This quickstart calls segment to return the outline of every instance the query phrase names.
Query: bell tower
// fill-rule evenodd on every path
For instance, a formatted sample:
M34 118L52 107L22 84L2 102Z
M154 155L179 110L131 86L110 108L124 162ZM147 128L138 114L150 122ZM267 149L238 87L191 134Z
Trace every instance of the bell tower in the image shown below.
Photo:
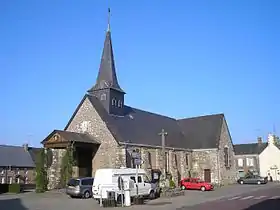
M117 78L114 58L113 51L111 35L110 22L110 9L108 9L108 28L107 28L105 40L99 70L96 82L92 88L88 90L88 94L96 96L100 101L109 114L120 116L124 116L124 98L125 92L121 88L118 82Z

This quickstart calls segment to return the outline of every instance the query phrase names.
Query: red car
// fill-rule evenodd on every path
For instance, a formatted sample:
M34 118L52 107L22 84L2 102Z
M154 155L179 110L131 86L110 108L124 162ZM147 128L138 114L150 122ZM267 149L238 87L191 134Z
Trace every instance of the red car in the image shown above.
M214 189L212 188L214 188L212 184L201 180L198 178L185 178L180 181L180 185L182 190L194 190L209 191Z

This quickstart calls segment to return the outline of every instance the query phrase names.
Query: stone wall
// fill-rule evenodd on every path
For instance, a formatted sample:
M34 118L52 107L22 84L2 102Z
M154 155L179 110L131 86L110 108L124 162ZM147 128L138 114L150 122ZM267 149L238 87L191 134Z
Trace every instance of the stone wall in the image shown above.
M223 121L221 132L219 148L219 152L220 170L220 176L221 182L219 182L223 185L231 184L236 182L237 178L236 162L234 161L235 157L233 146L230 134L225 119ZM229 157L230 167L226 167L225 165L225 161L224 150L225 146L229 148Z
M193 176L196 176L204 180L204 169L211 169L211 182L223 185L231 184L236 182L237 177L236 168L236 164L234 160L234 153L233 146L228 128L225 120L223 120L220 138L219 147L218 149L201 149L193 150L192 155L193 168L192 169ZM224 147L228 147L229 151L229 158L230 166L226 168L225 161Z
M191 154L188 153L184 151L180 151L179 153L180 157L180 161L179 159L180 164L179 165L182 179L183 178L185 178L189 176L189 173L188 173L191 168L191 159L190 161ZM188 159L187 157L188 155Z
M214 183L218 183L220 179L219 176L219 171L220 165L218 161L218 149L201 149L199 150L193 150L191 157L192 164L193 166L191 172L191 176L194 177L200 178L203 180L205 179L204 174L204 170L206 169L210 169L211 173L211 182Z
M66 150L64 149L49 149L51 150L52 158L52 162L50 166L49 166L47 170L48 182L48 189L53 189L60 188L60 182L61 178L60 174L61 170L62 159L66 152Z
M123 148L119 146L117 142L114 138L104 122L101 118L98 113L87 98L86 98L70 124L67 129L67 131L78 132L83 133L81 132L86 132L92 135L96 139L100 142L99 148L94 157L92 161L92 175L94 175L97 169L101 168L105 168L125 166L125 154Z
M186 156L187 152L185 151L166 149L166 151L168 154L167 158L168 164L167 172L169 172L172 176L172 178L176 185L177 185L181 178L189 176L188 175L189 166L190 165L186 164ZM146 169L145 170L150 179L151 177L151 169L159 169L162 173L164 170L164 165L165 167L164 160L162 154L162 150L158 148L148 147L144 147L130 146L129 150L131 151L134 149L138 149L141 155L141 156L143 163L140 168ZM127 165L127 167L131 167L131 165Z

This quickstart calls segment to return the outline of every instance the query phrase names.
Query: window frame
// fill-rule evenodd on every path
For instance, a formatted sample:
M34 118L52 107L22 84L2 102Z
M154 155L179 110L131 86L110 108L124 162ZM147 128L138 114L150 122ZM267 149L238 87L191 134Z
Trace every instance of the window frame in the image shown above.
M244 167L244 159L242 158L238 158L237 163L239 168L240 167ZM240 165L240 163L241 163L241 164Z

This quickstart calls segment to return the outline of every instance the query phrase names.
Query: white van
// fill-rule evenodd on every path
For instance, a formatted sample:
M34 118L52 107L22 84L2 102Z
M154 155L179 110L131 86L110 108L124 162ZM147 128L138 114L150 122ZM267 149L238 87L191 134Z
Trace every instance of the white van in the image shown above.
M121 194L121 192L118 187L118 180L120 175L124 182L128 182L133 183L134 180L134 187L133 184L130 188L130 193L132 198L133 197L137 195L136 180L136 169L132 168L125 168L115 169L109 168L107 169L98 169L95 174L94 182L92 188L93 198L99 200L102 196L102 199L106 199L108 194L103 192L109 191L113 191L117 193L117 194ZM144 169L138 169L138 195L145 196L149 196L154 197L155 193L149 180Z

